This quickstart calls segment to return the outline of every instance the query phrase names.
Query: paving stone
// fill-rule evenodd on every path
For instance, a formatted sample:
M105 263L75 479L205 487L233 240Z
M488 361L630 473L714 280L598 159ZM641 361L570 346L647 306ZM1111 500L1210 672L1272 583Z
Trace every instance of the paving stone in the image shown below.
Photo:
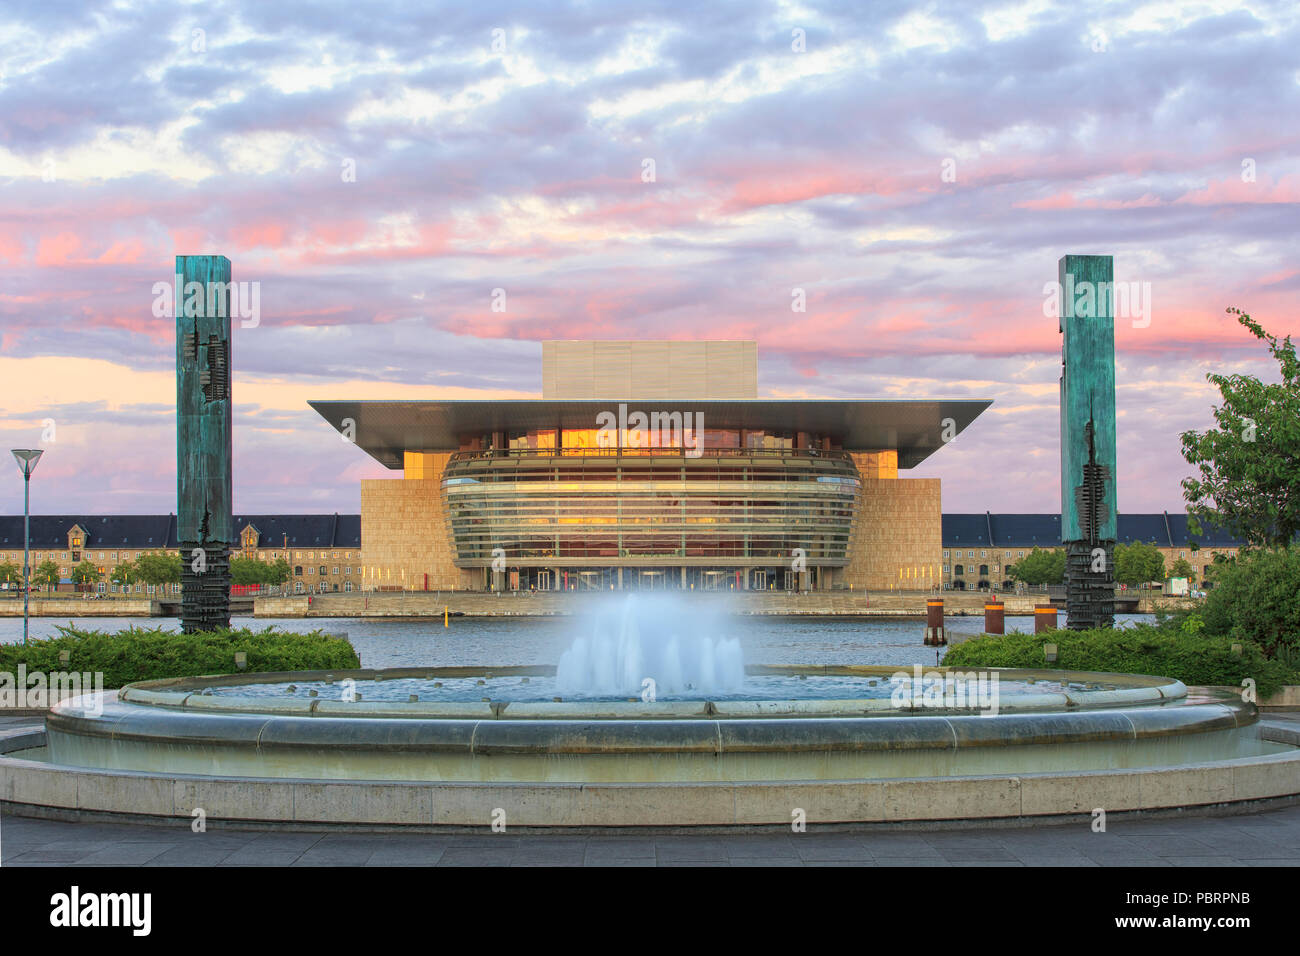
M373 833L215 829L196 835L185 826L77 823L6 816L0 823L4 866L118 865L185 866L391 865L396 866L573 866L692 865L725 866L874 865L889 866L1029 865L1034 866L1300 866L1300 806L1252 815L1115 821L1106 833L1092 833L1085 823L1063 826L914 831L828 830L795 835L783 829L757 832L656 835L609 834Z

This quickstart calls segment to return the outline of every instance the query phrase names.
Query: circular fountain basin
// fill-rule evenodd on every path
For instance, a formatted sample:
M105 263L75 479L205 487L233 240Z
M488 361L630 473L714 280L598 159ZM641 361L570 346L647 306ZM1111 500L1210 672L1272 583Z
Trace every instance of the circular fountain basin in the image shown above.
M753 667L738 693L654 700L562 697L552 667L459 668L246 675L147 682L61 704L48 716L44 735L0 760L0 771L13 782L17 763L44 807L184 817L200 806L212 818L342 823L487 825L497 809L516 825L703 825L789 823L795 807L815 822L1008 817L1220 803L1285 796L1300 791L1296 742L1283 731L1262 732L1255 707L1230 696L1192 698L1179 681L1145 676L1028 670L969 672L934 667L910 672L893 667ZM9 784L0 799L22 805L22 788Z

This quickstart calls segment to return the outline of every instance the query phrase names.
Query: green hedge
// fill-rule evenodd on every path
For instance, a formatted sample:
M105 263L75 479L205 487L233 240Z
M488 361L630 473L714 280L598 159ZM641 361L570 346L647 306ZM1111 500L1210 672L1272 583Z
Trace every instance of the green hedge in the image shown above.
M25 664L28 671L55 671L103 672L104 687L116 688L135 681L237 672L233 657L238 650L247 653L247 672L306 670L338 670L360 667L356 651L346 639L328 636L319 631L304 633L276 632L273 627L257 633L248 629L184 634L165 630L137 628L111 633L59 627L60 636L21 645L0 645L0 671L15 673L19 664ZM59 653L65 650L70 651L70 662L60 664Z
M1213 564L1212 576L1216 586L1208 594L1202 611L1206 632L1257 642L1271 656L1277 656L1282 649L1295 653L1300 650L1300 546L1286 549L1255 550L1241 553L1236 560Z
M1045 668L1155 675L1177 679L1188 685L1224 685L1240 687L1243 678L1254 678L1261 699L1272 694L1285 684L1300 683L1300 673L1280 661L1268 659L1258 645L1225 637L1193 633L1174 628L1141 624L1121 630L1100 629L1087 631L1056 630L1045 634L984 635L950 648L943 660L944 666ZM1043 644L1055 643L1059 649L1056 663L1046 664ZM1242 654L1232 654L1232 643L1242 643Z

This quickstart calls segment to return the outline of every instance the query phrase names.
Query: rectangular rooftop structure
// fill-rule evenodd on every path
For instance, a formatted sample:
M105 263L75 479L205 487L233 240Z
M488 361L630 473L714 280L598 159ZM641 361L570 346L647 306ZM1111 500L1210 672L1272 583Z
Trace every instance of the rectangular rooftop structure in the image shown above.
M604 400L753 399L757 397L756 343L752 341L623 341L555 340L542 342L543 398L549 400Z

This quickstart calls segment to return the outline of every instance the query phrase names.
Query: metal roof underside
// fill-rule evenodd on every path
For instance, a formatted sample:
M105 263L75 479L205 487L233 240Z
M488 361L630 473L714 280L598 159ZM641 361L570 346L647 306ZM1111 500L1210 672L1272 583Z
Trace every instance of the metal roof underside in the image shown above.
M628 411L702 413L706 429L772 429L814 432L829 436L849 452L897 448L900 468L914 468L943 445L944 421L950 418L958 435L992 404L991 400L842 401L838 400L760 400L628 401ZM499 430L563 428L594 429L600 412L618 412L618 401L518 400L508 401L313 401L308 404L342 434L346 419L355 422L355 444L389 469L402 469L404 451L455 451L466 438Z

